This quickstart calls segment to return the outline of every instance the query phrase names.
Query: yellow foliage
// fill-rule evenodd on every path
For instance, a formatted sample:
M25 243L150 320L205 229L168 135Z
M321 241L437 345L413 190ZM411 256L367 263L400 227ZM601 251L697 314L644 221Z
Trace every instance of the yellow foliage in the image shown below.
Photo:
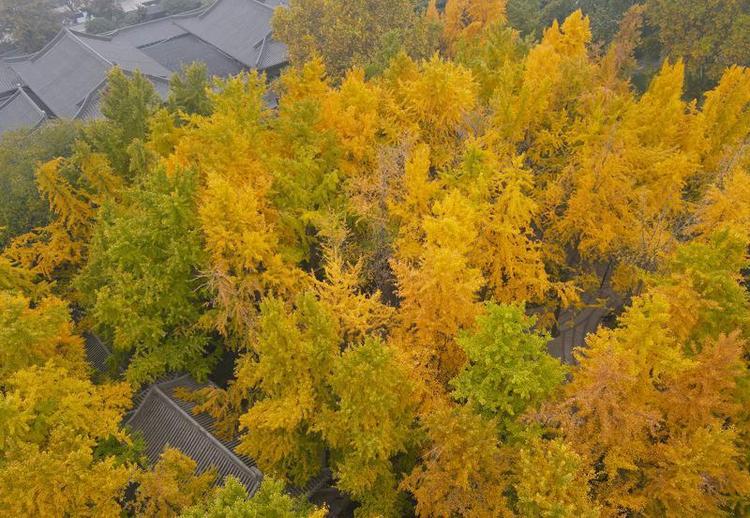
M692 150L688 106L681 100L683 67L679 62L673 65L666 63L639 102L602 97L592 104L580 122L573 127L570 138L579 143L563 175L556 181L562 190L571 193L560 201L566 206L562 217L549 215L551 225L563 240L575 243L582 256L590 261L605 260L615 257L634 265L651 268L674 246L676 241L671 226L675 220L683 216L687 207L682 195L686 182L698 169L697 154Z
M589 498L589 485L592 474L587 468L583 459L568 445L559 439L548 441L533 439L520 452L517 468L515 486L518 499L517 507L521 515L542 517L597 518L601 515L601 510Z
M711 186L708 190L703 201L696 211L696 223L690 230L706 237L720 228L729 228L734 232L739 232L748 238L748 232L750 232L750 175L745 169L735 168L722 180L720 184Z
M206 500L211 493L216 477L215 470L209 470L199 474L196 473L197 463L192 459L175 448L167 448L162 452L159 460L151 470L142 472L137 475L136 479L139 484L132 508L136 515L151 518L169 518L176 517L189 508Z
M467 200L457 192L453 192L444 199L433 204L432 215L423 218L422 226L425 237L422 252L416 261L394 260L392 266L396 276L399 296L401 300L400 315L404 344L421 364L429 366L437 379L445 382L455 376L465 360L463 351L454 343L458 330L470 327L481 310L477 295L484 282L479 270L469 266L468 256L470 244L477 238L475 213Z
M51 279L56 270L66 265L78 267L85 257L85 249L90 238L97 208L107 199L113 198L122 185L103 154L94 152L86 144L78 143L72 156L68 159L58 158L41 165L36 171L36 181L39 191L48 201L53 217L52 223L15 238L5 252L7 256L32 272ZM80 186L73 186L65 176L66 170L78 175Z
M542 243L535 238L532 223L538 214L538 206L532 196L534 186L532 174L523 167L523 156L518 156L495 175L487 190L491 197L484 217L479 219L481 228L473 262L481 266L489 285L493 288L495 298L501 302L511 303L520 301L543 302L552 290L562 297L565 306L576 300L575 292L563 283L555 283L549 277L545 269Z
M422 225L423 218L429 214L431 204L439 189L438 182L430 180L430 172L429 147L423 144L413 149L405 165L403 175L397 187L393 189L393 195L388 205L389 215L392 221L398 223L398 234L396 245L398 257L407 260L415 260L422 251L422 243L424 236Z
M260 78L255 73L231 78L219 84L219 93L212 93L213 113L210 117L192 117L192 123L175 147L175 152L166 159L173 171L180 167L200 170L206 182L199 195L198 213L205 238L205 248L209 255L209 263L204 273L207 285L214 294L215 308L210 324L225 336L245 339L253 326L256 297L268 294L286 294L296 291L303 279L280 253L276 223L279 217L267 198L272 182L264 150L268 135L263 126L266 110L262 98L264 88Z
M681 322L674 320L665 297L655 293L636 300L624 316L617 330L601 330L589 338L587 351L579 356L580 364L566 390L568 398L561 406L564 432L577 452L600 471L593 484L595 499L611 514L626 508L647 515L663 511L693 515L714 515L725 501L725 494L742 494L750 489L750 478L737 464L740 455L737 430L722 423L739 409L733 399L737 378L743 370L742 354L743 345L737 333L704 343L700 353L690 358L685 354Z
M750 128L750 69L742 67L734 66L726 70L715 88L705 94L705 103L699 115L703 139L702 160L705 173L714 175L732 169L747 151Z
M381 293L376 291L370 295L364 293L361 288L363 261L360 260L353 264L347 264L336 247L328 247L325 251L325 260L324 265L325 281L316 281L317 293L321 302L325 304L339 321L339 327L345 344L357 343L369 335L386 332L394 318L394 309L381 303Z
M119 503L133 469L112 457L96 458L93 450L97 442L112 437L127 443L128 438L119 428L123 412L131 405L129 385L125 384L95 386L88 380L74 376L51 362L42 367L34 366L17 372L4 382L4 392L0 396L0 516L47 516L118 517L121 511Z
M87 372L82 339L73 333L68 304L55 297L46 297L32 307L29 299L22 295L0 291L0 385L16 371L36 365L40 366L51 360L58 366L66 368L70 372L82 376Z
M475 108L477 101L477 86L470 71L459 65L445 61L435 55L431 59L421 65L418 73L396 78L396 84L391 86L398 109L393 115L405 132L408 129L417 133L423 142L430 146L432 163L439 167L445 165L451 160L456 142L462 132L469 129L468 116Z
M494 518L502 516L512 516L504 496L507 483L508 458L502 450L496 435L494 423L485 421L465 407L452 408L439 408L424 418L431 445L429 450L424 454L422 461L402 483L402 487L412 493L417 501L416 510L418 516L459 516L481 518Z
M444 21L444 36L447 46L452 49L462 40L469 40L479 37L485 29L494 24L504 22L506 13L506 0L448 0L445 6Z

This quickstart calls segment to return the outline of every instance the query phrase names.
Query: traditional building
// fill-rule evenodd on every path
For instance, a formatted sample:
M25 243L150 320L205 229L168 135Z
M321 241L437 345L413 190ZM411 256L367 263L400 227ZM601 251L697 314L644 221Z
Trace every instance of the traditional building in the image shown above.
M178 398L179 390L193 391L207 386L199 384L188 375L183 375L173 379L160 382L152 385L135 400L136 408L124 423L126 427L142 436L146 444L146 453L151 463L156 463L166 447L176 448L196 461L199 473L215 468L220 481L230 474L243 483L251 495L255 493L262 480L262 474L256 466L254 460L234 452L238 440L227 441L219 439L214 433L213 418L205 413L193 413L194 403Z
M217 0L209 7L119 29L104 35L93 35L65 28L41 50L31 55L0 60L0 133L24 127L34 127L51 118L93 119L100 116L99 104L109 70L116 65L128 74L138 70L151 80L162 97L167 96L169 77L185 65L195 62L205 62L210 75L224 77L246 70L255 69L273 76L288 62L286 46L272 38L271 23L274 10L286 0Z

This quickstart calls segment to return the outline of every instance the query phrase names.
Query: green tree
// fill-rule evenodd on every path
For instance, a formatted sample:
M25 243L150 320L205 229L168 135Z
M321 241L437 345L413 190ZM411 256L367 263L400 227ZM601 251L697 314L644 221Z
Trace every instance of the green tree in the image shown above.
M106 87L101 102L101 113L105 118L86 126L85 138L95 150L106 154L114 170L119 174L127 177L130 172L130 161L129 148L137 141L144 141L149 133L149 120L162 102L152 82L144 75L138 71L127 75L119 67L114 67L108 74Z
M196 62L186 66L177 74L173 75L170 81L170 91L168 99L168 107L174 112L183 112L187 114L209 115L212 109L209 94L210 84L206 64Z
M80 123L69 121L55 121L46 124L32 133L28 131L21 131L4 134L0 142L0 224L0 247L6 245L12 238L48 223L50 218L48 204L38 192L35 181L35 174L38 163L43 163L59 156L66 156L72 153L73 143L80 133Z
M487 304L485 313L477 317L476 329L470 333L462 333L457 342L466 353L469 362L462 371L451 383L455 387L454 398L465 401L484 417L497 417L501 431L507 433L518 429L519 425L514 420L527 409L535 407L547 399L564 380L566 370L560 362L547 353L546 348L549 336L534 330L535 319L526 316L523 306Z
M126 374L130 381L140 383L154 379L165 372L187 370L202 380L207 374L212 360L205 355L209 337L196 327L201 314L200 282L196 275L203 261L203 255L194 199L197 179L196 175L188 171L169 176L158 168L125 193L122 204L111 202L104 206L92 241L88 263L75 282L95 322L110 337L115 349L133 354Z
M123 11L117 0L86 0L85 7L86 10L96 17L100 17L112 20L122 15Z
M374 61L383 61L383 52L390 48L390 53L402 45L416 57L426 57L436 46L437 40L425 33L430 31L422 24L429 23L418 14L414 0L358 0L354 1L340 0L327 1L319 0L292 0L287 8L277 10L273 21L274 35L288 46L292 63L300 65L317 55L323 58L328 73L335 78L341 78L347 70L354 66L362 67Z
M594 40L601 43L609 43L617 33L621 19L628 9L639 2L639 0L509 0L507 6L508 19L511 25L525 34L541 38L543 30L551 25L556 20L560 23L572 13L579 9L591 20L591 28Z
M399 509L398 476L392 463L395 455L407 452L414 432L413 425L416 409L412 384L407 372L397 360L394 351L377 339L369 338L361 345L347 350L337 361L329 381L335 398L335 404L320 415L316 428L321 429L329 447L333 449L333 470L339 488L349 493L363 505L357 511L357 516L397 516L402 514Z
M262 302L257 338L252 351L238 364L236 386L256 392L257 399L240 419L241 429L245 432L238 450L256 459L262 470L301 485L320 472L325 451L329 452L330 466L338 480L338 486L363 504L360 512L367 516L382 513L389 516L399 513L398 475L393 466L394 458L409 449L415 412L414 390L406 369L397 359L393 350L377 339L367 338L363 344L341 352L341 329L328 308L311 294L302 294L291 311L278 299L267 299Z
M657 29L656 37L661 45L663 58L684 59L686 64L689 85L688 92L693 96L697 96L717 81L726 68L734 64L745 66L750 65L750 7L744 0L691 0L676 2L669 0L646 0L646 11L648 22Z
M309 293L297 298L295 311L288 311L280 300L268 298L261 302L257 334L252 353L245 355L238 365L236 383L247 390L256 389L260 397L240 419L241 427L247 431L238 449L256 459L263 471L279 477L285 477L300 486L319 473L326 444L315 425L325 405L330 403L332 396L327 380L331 374L335 358L339 353L338 331L333 316Z
M23 51L29 53L39 50L55 36L62 26L62 15L54 10L56 6L52 0L1 0L0 5L0 34L7 36Z
M183 513L181 518L221 518L236 517L259 518L324 518L327 514L325 509L316 508L300 498L293 497L288 494L283 483L268 476L264 477L260 489L250 498L244 486L235 478L230 476L225 479L223 486L215 491L214 495Z

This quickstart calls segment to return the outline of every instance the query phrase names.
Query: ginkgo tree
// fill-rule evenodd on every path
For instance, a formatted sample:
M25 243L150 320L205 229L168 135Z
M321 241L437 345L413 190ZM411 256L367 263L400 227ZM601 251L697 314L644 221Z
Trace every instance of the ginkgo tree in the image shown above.
M128 380L137 384L152 380L169 371L189 370L200 379L205 378L212 360L205 354L209 338L207 333L199 324L202 300L197 270L204 263L195 205L196 174L185 170L169 178L163 169L154 172L126 193L121 203L111 202L101 209L102 213L92 240L89 261L76 280L76 284L100 329L110 336L115 349L132 354L127 373Z
M738 268L745 264L747 242L725 235L716 237L710 248L694 242L678 249L670 274L632 303L614 330L602 329L588 339L587 349L579 354L580 365L573 370L572 380L556 410L564 436L596 472L591 480L594 499L608 512L627 510L638 513L685 512L692 514L715 514L734 503L750 489L750 476L742 467L743 450L740 388L747 380L743 326L749 306L747 293L738 283ZM707 256L702 265L693 263L688 271L682 271L684 259L695 255ZM720 306L728 318L718 320L711 314Z
M635 516L748 514L750 440L747 263L750 227L750 71L737 65L726 69L714 88L693 101L684 87L696 58L663 60L652 78L637 89L631 79L641 33L643 6L629 10L607 49L591 42L603 22L580 10L550 24L536 42L507 25L505 1L355 2L301 0L276 10L276 36L289 44L292 65L271 82L253 71L209 83L202 68L193 66L176 76L164 103L145 76L112 71L102 99L103 120L81 123L74 144L36 168L37 200L50 208L38 227L13 239L0 260L0 501L13 515L38 514L49 504L69 515L117 515L127 481L140 483L125 511L144 514L321 516L323 512L283 494L283 484L300 486L327 472L365 516ZM94 327L127 365L124 376L135 387L177 370L205 379L222 354L235 359L233 380L186 395L214 418L214 430L273 477L252 499L233 479L215 491L211 474L197 474L194 461L169 450L151 472L98 446L112 442L131 448L132 440L118 426L130 392L122 383L91 384L76 326L69 319L69 302L79 306L79 329ZM546 351L552 335L577 349L575 365L564 367ZM554 2L550 7L570 13L573 2Z

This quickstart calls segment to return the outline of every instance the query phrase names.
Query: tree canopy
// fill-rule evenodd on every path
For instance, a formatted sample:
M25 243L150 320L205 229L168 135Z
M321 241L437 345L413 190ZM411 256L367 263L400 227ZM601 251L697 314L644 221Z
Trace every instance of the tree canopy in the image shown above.
M706 28L704 54L681 46L697 27L676 3L597 2L590 17L569 2L397 1L387 3L299 0L277 11L276 34L290 45L291 65L270 83L253 71L210 82L204 69L195 65L173 78L168 98L162 100L146 77L113 69L103 96L102 119L43 134L8 174L15 204L0 211L7 227L0 268L0 514L76 515L324 517L325 512L286 492L330 474L333 485L355 503L358 517L423 516L744 516L750 508L750 297L747 286L750 227L750 71ZM120 425L134 390L162 376L185 371L203 381L220 361L232 371L230 379L186 395L240 453L253 458L266 478L254 496L235 479L221 480L178 451L167 449L152 468L140 461L138 441ZM125 367L123 374L91 382L80 333L94 329L114 348ZM744 22L739 2L707 2L689 16L716 11L726 35L742 39L730 26ZM532 4L555 14L525 37L511 25ZM658 37L660 54L647 81L635 85L644 41ZM0 146L0 160L8 164L30 136L12 136ZM623 19L615 35L611 17Z

